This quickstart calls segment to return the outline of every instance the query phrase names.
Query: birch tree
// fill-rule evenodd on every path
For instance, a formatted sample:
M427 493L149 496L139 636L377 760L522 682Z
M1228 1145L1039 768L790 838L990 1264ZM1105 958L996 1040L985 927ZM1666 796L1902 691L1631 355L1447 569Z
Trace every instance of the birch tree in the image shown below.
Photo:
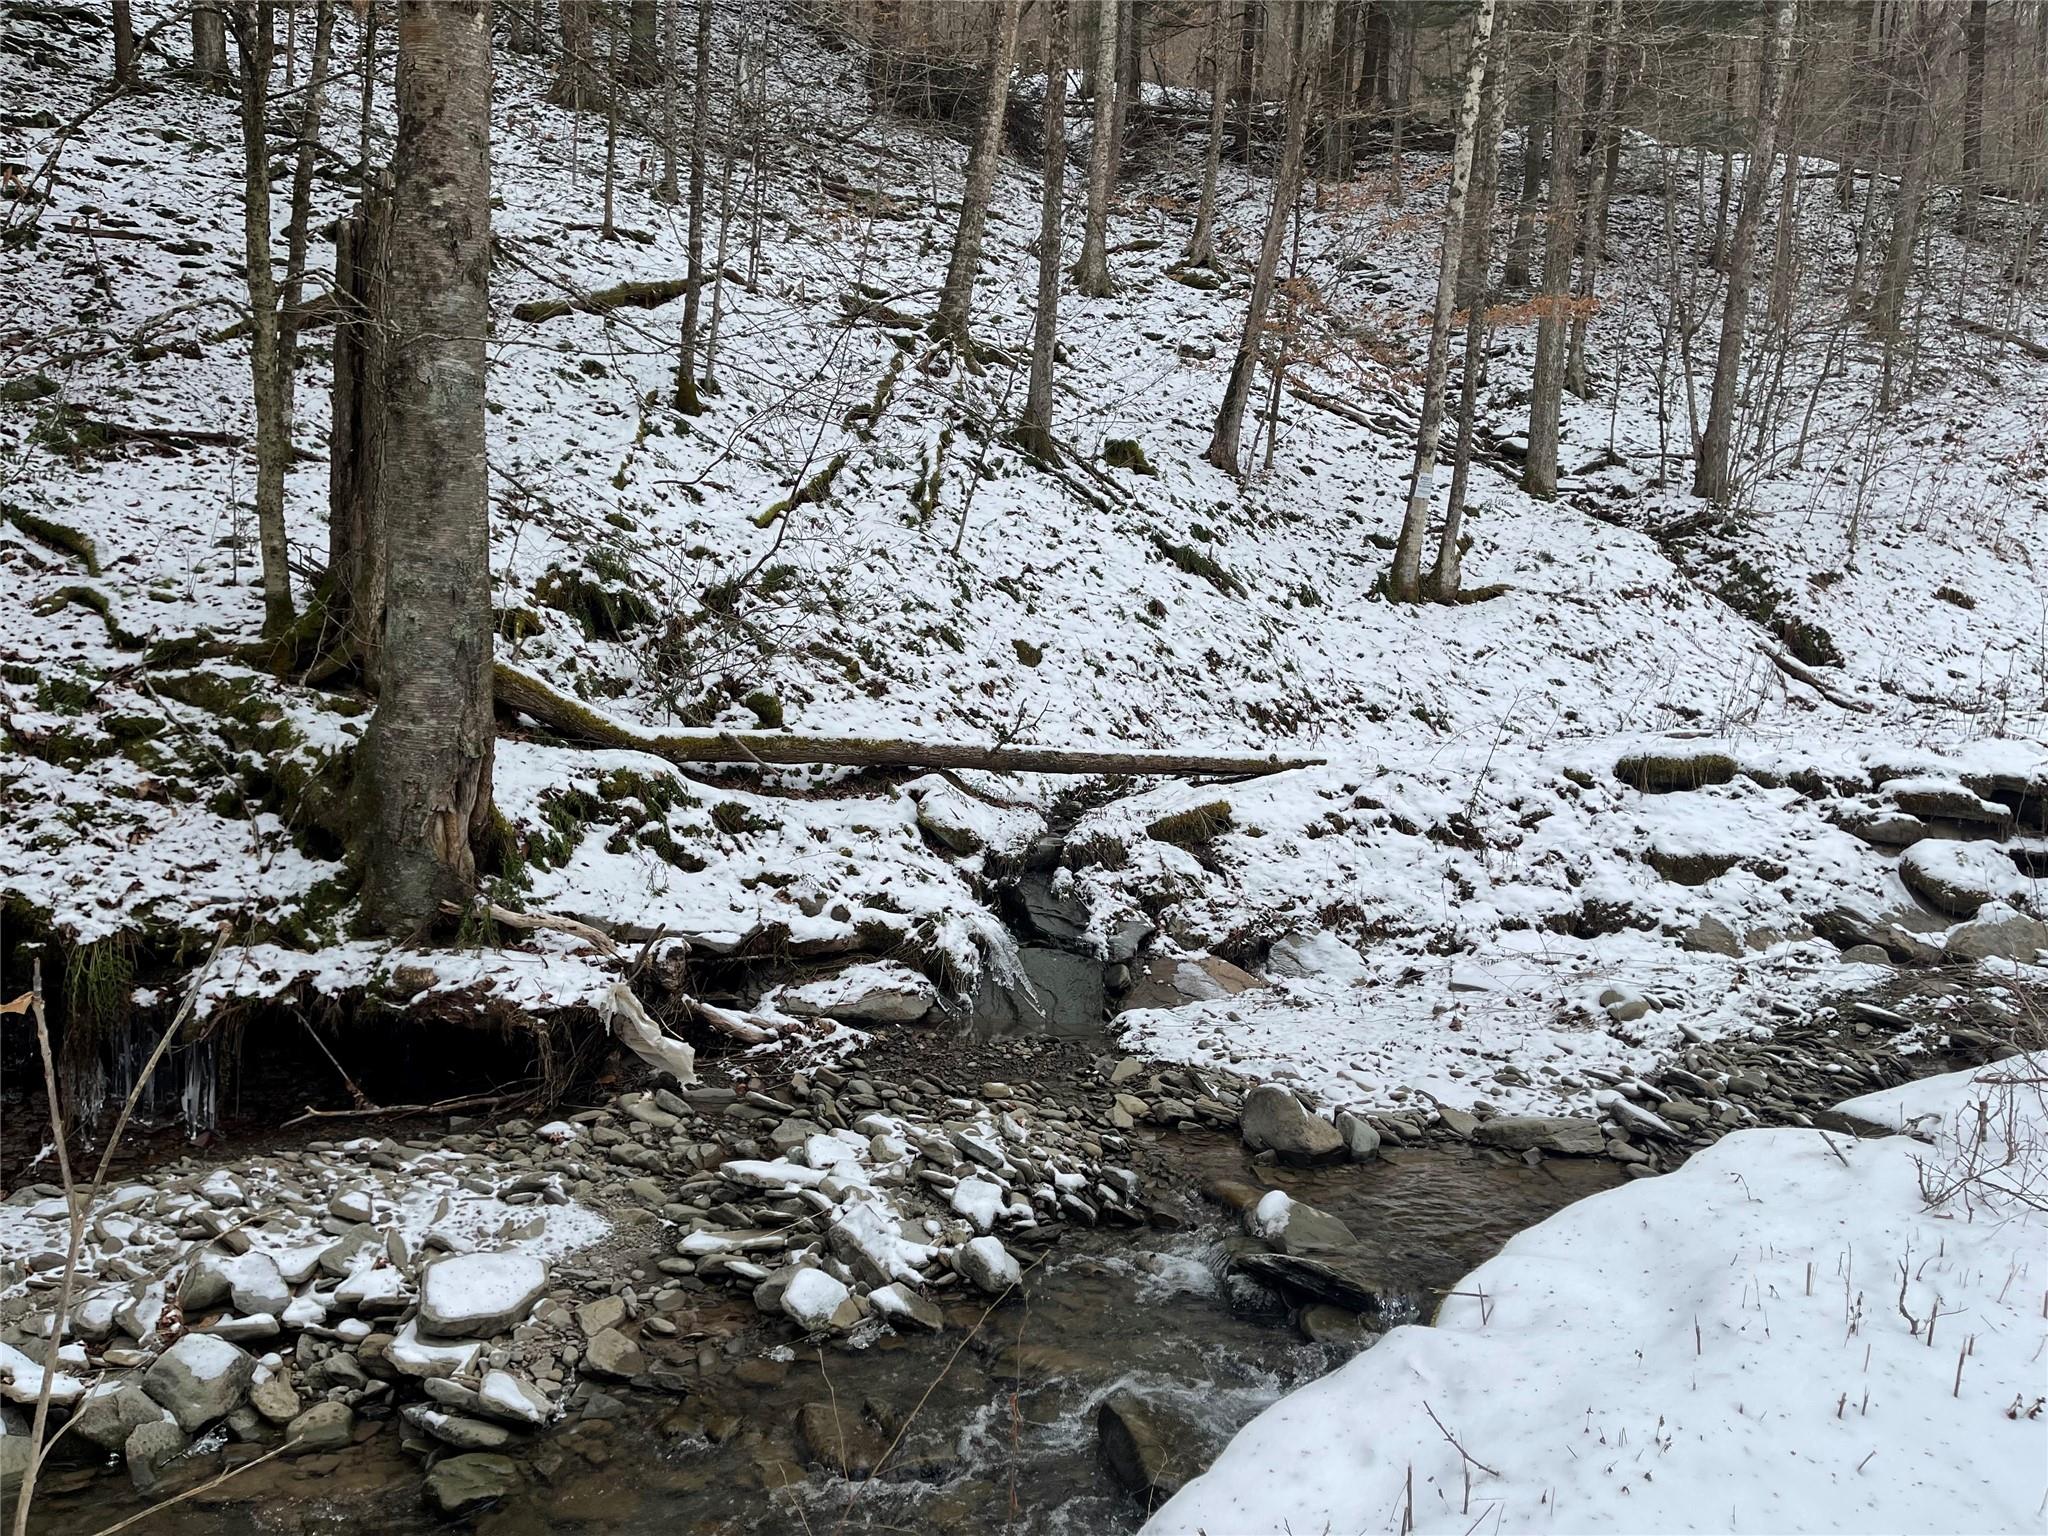
M368 787L364 908L369 923L388 934L414 936L437 921L442 901L467 904L476 887L474 844L490 823L494 740L485 409L486 339L489 325L491 0L400 0L394 207L381 300L383 421L375 492L389 550L379 697L364 744Z
M1419 601L1422 549L1427 534L1441 428L1460 260L1464 249L1463 230L1484 75L1495 20L1496 0L1480 0L1474 23L1459 102L1419 430L1407 504L1387 589L1395 601Z

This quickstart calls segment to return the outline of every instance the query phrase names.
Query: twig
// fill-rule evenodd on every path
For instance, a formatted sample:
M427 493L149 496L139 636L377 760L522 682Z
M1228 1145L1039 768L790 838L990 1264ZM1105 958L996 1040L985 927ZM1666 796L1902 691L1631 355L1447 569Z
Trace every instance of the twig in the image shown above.
M1433 1408L1425 1399L1424 1404L1425 1410L1444 1437L1458 1452L1465 1462L1485 1473L1497 1477L1503 1474L1472 1457L1451 1433L1435 1413Z
M282 1128L289 1128L313 1120L376 1117L400 1118L466 1108L482 1108L520 1101L532 1097L533 1089L523 1089L512 1092L464 1096L431 1103L389 1106L366 1103L353 1108L324 1110L308 1106L302 1114L284 1122Z
M171 1507L196 1497L280 1455L287 1453L302 1443L302 1438L287 1441L260 1456L225 1471L206 1482L155 1504L97 1532L94 1536L111 1536Z

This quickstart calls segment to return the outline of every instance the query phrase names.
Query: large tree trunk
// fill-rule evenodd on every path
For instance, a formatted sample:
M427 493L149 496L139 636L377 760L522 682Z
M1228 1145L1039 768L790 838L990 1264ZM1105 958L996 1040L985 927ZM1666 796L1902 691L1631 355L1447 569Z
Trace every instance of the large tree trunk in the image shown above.
M400 0L394 207L382 308L384 417L375 492L389 548L378 704L364 744L370 790L364 910L371 925L387 933L411 936L438 919L443 900L466 906L476 890L475 842L489 824L494 740L485 406L490 250L490 0Z
M662 0L662 19L664 66L661 71L662 107L662 169L659 183L653 195L670 204L680 201L677 167L677 82L680 66L680 0Z
M1556 489L1565 346L1569 329L1569 295L1579 220L1577 165L1580 150L1579 124L1590 45L1590 0L1571 0L1567 23L1569 32L1564 62L1556 87L1545 248L1522 488L1534 496L1551 497Z
M659 0L628 0L630 11L626 68L628 78L636 83L647 84L656 81L662 74L659 45Z
M295 617L283 507L284 483L290 459L289 404L279 377L279 319L271 250L271 207L266 119L274 44L274 11L271 0L238 0L230 12L239 54L240 113L244 176L244 253L247 291L251 310L251 358L256 426L255 510L260 551L266 638L279 639L291 630Z
M1214 10L1208 49L1209 79L1211 98L1202 187L1194 225L1181 261L1190 266L1214 267L1217 263L1213 229L1227 100L1224 58L1227 40L1224 25L1226 13L1221 3Z
M1933 5L1921 0L1916 21L1901 44L1906 53L1900 68L1910 72L1917 104L1907 113L1900 182L1876 298L1874 318L1878 333L1889 338L1898 335L1934 148L1936 100L1934 58L1944 20Z
M1260 343L1277 278L1278 262L1302 178L1305 139L1316 60L1328 34L1333 0L1304 0L1287 95L1287 119L1281 161L1274 182L1273 198L1238 348L1205 459L1227 472L1235 474L1243 417L1257 365Z
M1043 143L1036 304L1026 403L1019 429L1020 446L1043 458L1053 458L1052 425L1053 371L1057 340L1057 309L1060 281L1064 194L1068 0L1051 0L1047 26L1046 89L1043 111Z
M1097 11L1093 72L1095 84L1082 250L1074 272L1077 290L1090 297L1104 297L1113 291L1106 251L1108 205L1116 145L1115 114L1118 0L1095 0Z
M1462 579L1462 519L1467 493L1488 333L1487 292L1501 161L1500 149L1505 117L1508 25L1505 16L1497 22L1490 46L1484 86L1484 106L1477 144L1476 184L1467 200L1478 216L1467 215L1468 235L1460 286L1467 315L1457 420L1458 431L1445 516L1430 584L1431 593L1439 603L1456 602Z
M680 414L701 414L697 360L703 261L704 208L711 87L711 36L712 0L697 0L690 148L687 237L689 286L684 302L675 385L675 407Z
M558 0L562 52L550 99L557 104L575 111L593 110L602 105L602 97L597 88L594 52L593 0Z
M1407 504L1388 585L1389 596L1395 601L1414 602L1421 597L1420 568L1432 499L1450 351L1450 337L1461 257L1464 251L1463 224L1477 134L1482 85L1495 18L1495 0L1481 0L1475 18L1458 113L1439 262L1438 282L1426 368L1420 423Z
M1253 139L1252 126L1258 97L1260 44L1265 24L1264 0L1243 0L1238 37L1238 49L1234 86L1240 100L1240 111L1233 133L1232 153L1240 163L1249 164Z
M1570 322L1564 388L1580 399L1589 398L1586 342L1595 302L1606 231L1612 176L1620 135L1618 101L1622 56L1621 34L1622 0L1609 0L1602 45L1599 101L1596 121L1590 185L1587 195L1578 280L1574 290L1578 301Z
M984 224L998 162L1023 0L1001 0L1000 8L988 16L990 30L983 61L985 81L982 116L966 170L959 215L948 268L933 324L934 335L966 349L975 280L980 261Z
M1777 126L1796 13L1796 0L1778 0L1762 63L1757 125L1743 177L1742 201L1726 251L1727 282L1710 404L1698 452L1693 489L1695 494L1716 504L1726 501L1732 488L1731 446L1749 303L1754 251L1776 155Z
M1507 288L1524 291L1531 287L1536 218L1544 172L1546 126L1537 115L1541 98L1532 90L1529 105L1530 118L1524 125L1519 185L1514 222L1505 258L1503 281Z
M388 170L367 187L359 208L337 224L334 292L338 317L334 342L329 484L329 553L325 580L327 633L324 639L337 663L353 667L372 690L376 688L383 623L387 546L376 497L376 467L380 459L383 406L378 384L385 371L379 323L394 196Z
M113 54L113 81L116 86L127 86L136 83L135 62L135 36L133 28L131 0L112 0L111 23Z
M225 82L229 75L226 47L226 28L220 6L222 0L194 0L191 15L193 50L193 75L201 81L209 84Z
M1966 237L1975 236L1983 182L1983 120L1988 14L1988 0L1970 0L1966 29L1966 58L1964 112L1962 135L1962 195L1957 222L1957 232Z

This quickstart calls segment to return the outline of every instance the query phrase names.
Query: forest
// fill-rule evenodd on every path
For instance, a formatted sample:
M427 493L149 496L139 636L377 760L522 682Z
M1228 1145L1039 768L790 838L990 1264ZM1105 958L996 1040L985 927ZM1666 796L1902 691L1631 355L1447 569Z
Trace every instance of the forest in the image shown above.
M0 0L0 1314L0 1523L29 1532L558 1531L2038 1531L2048 1502L2048 544L2048 2L1958 0Z

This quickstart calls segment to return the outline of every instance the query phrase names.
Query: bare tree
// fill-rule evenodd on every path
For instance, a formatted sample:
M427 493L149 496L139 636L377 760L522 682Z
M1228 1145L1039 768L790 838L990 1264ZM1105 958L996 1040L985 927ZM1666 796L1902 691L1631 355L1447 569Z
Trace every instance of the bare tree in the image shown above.
M1248 402L1288 226L1302 181L1305 139L1316 60L1329 34L1333 0L1308 0L1293 14L1299 30L1295 43L1286 102L1287 119L1280 164L1274 180L1273 198L1238 347L1205 459L1227 472L1235 473L1244 412Z
M1535 246L1535 229L1545 165L1546 126L1538 115L1540 100L1532 86L1527 107L1529 117L1523 128L1522 151L1515 217L1505 257L1504 284L1510 289L1527 290L1532 282L1531 263Z
M1796 16L1796 0L1777 0L1762 63L1757 121L1743 177L1741 203L1725 253L1726 281L1720 339L1706 424L1698 448L1693 493L1714 503L1725 502L1732 488L1731 446L1747 319L1756 236L1768 198L1769 181L1775 161L1778 120Z
M1590 0L1571 0L1567 13L1568 37L1556 85L1545 244L1525 462L1522 485L1531 495L1550 497L1556 489L1563 373L1569 326L1570 288L1579 220L1578 178L1579 125L1590 47Z
M1590 186L1587 193L1578 281L1574 290L1578 300L1570 323L1565 374L1565 389L1577 398L1589 397L1586 342L1597 295L1614 164L1619 152L1620 125L1617 107L1623 51L1620 39L1622 20L1622 0L1607 0L1607 18L1603 33L1600 74L1600 97L1597 111Z
M677 80L680 70L680 0L662 0L662 23L664 64L660 72L661 80L663 127L662 136L662 172L654 195L661 200L672 204L681 200L677 172Z
M559 0L559 17L562 49L551 98L557 104L575 111L593 110L603 105L603 98L597 87L594 65L594 14L596 0Z
M965 350L968 343L968 324L987 211L999 157L1023 0L1002 0L998 9L988 14L989 34L984 53L984 96L981 119L966 171L959 214L946 277L932 327L935 336Z
M1194 225L1181 261L1188 266L1214 267L1217 261L1213 235L1214 216L1228 93L1225 88L1226 8L1219 1L1214 7L1206 52L1211 100L1202 187Z
M486 339L489 325L491 0L400 0L393 214L381 304L384 417L375 489L389 550L378 704L364 743L369 787L364 911L383 932L410 937L436 921L443 900L467 905L476 887L475 843L489 824L494 741L485 407Z
M1463 229L1467 196L1475 150L1483 80L1495 18L1495 0L1480 0L1474 23L1458 111L1439 262L1438 280L1425 376L1423 400L1409 495L1388 584L1389 597L1406 603L1419 600L1422 550L1427 533L1441 429L1459 265L1464 250Z
M135 66L135 39L132 14L132 0L113 0L111 11L111 25L113 52L113 80L116 86L133 85L136 81Z
M653 83L662 74L659 43L659 0L627 0L629 15L626 73L629 79L638 84Z
M707 139L711 94L711 46L712 0L697 0L690 142L687 243L687 287L681 324L675 387L675 407L685 415L701 414L697 360L701 292L704 278L703 263L704 206L707 159Z
M1064 194L1068 0L1051 0L1046 22L1046 90L1043 109L1042 183L1037 251L1037 291L1026 403L1018 432L1021 447L1043 458L1053 458L1052 425L1053 371L1057 341L1057 309L1060 281Z
M224 83L229 77L226 47L226 26L221 10L221 0L194 0L191 12L191 26L193 46L193 74L198 80L209 84Z
M1965 29L1966 55L1962 152L1962 192L1957 221L1957 233L1972 238L1978 230L1978 215L1984 180L1983 157L1984 102L1988 21L1988 0L1970 0Z
M1106 251L1108 207L1116 146L1117 34L1118 0L1094 0L1097 12L1093 66L1094 92L1087 196L1082 248L1074 273L1077 289L1086 296L1101 297L1113 292Z

